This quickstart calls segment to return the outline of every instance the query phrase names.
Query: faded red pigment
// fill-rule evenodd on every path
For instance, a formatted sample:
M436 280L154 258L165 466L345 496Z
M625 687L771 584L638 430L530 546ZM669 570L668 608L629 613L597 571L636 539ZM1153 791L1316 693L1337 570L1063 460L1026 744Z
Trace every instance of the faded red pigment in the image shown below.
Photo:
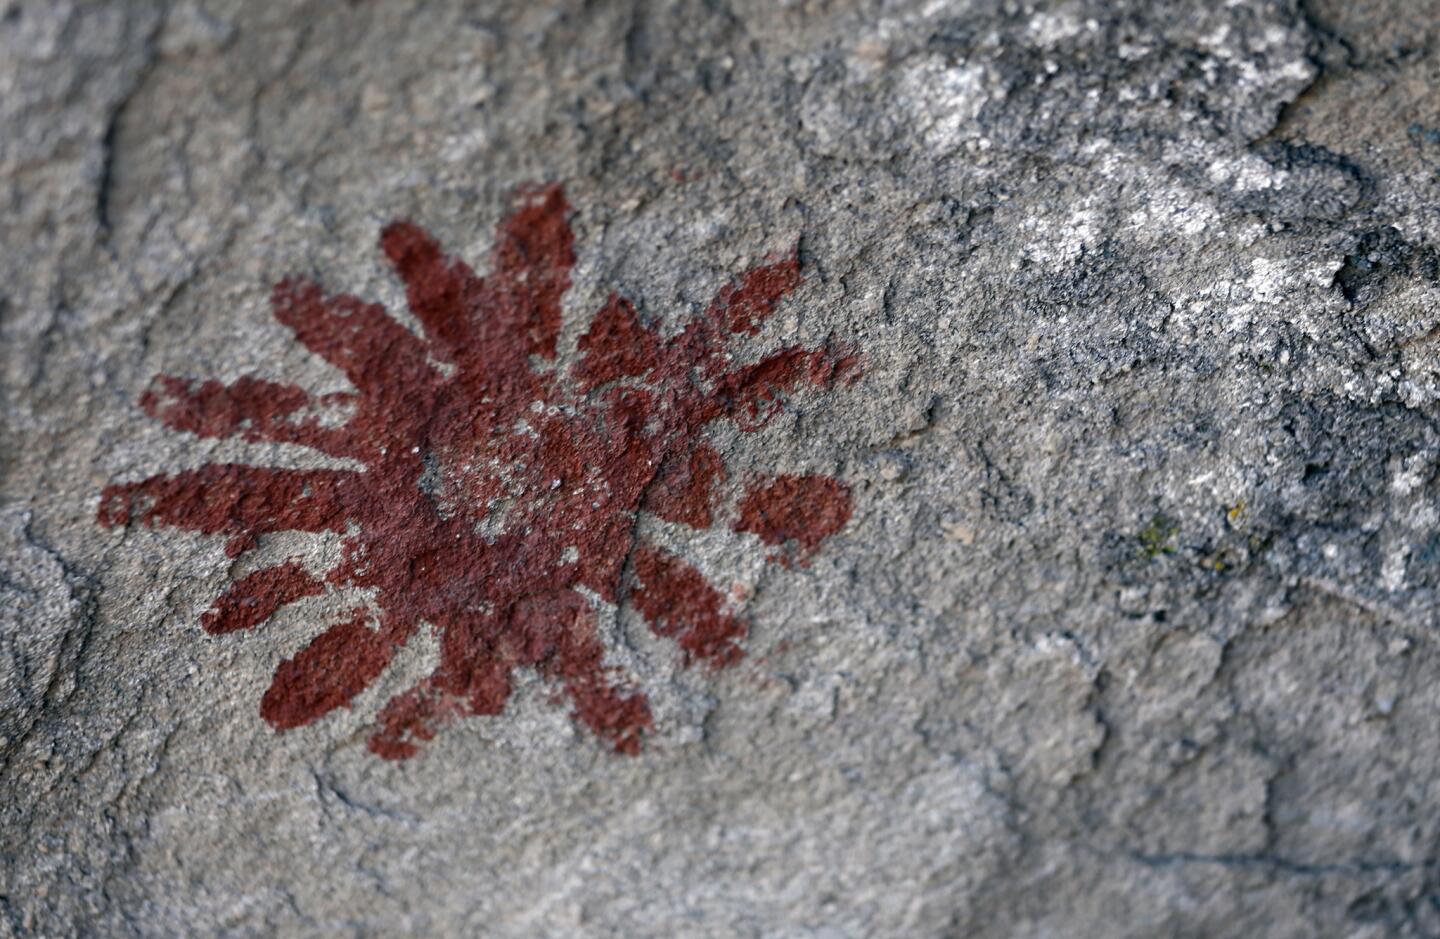
M748 431L759 427L800 386L827 388L858 374L855 357L829 349L785 348L748 366L733 366L724 346L730 334L754 334L802 278L794 254L751 269L720 290L706 311L667 339L641 320L628 300L614 294L593 317L571 369L553 367L574 250L568 205L559 186L527 190L497 232L488 276L480 277L416 225L400 221L384 228L379 244L400 278L423 337L405 328L381 307L293 278L273 289L273 313L307 348L344 371L355 391L315 398L296 386L245 377L231 384L159 375L141 400L142 409L171 428L204 437L292 443L362 464L363 470L299 470L222 463L105 488L98 515L100 524L169 526L226 537L228 554L239 556L272 531L333 532L343 535L340 561L320 579L294 559L249 574L224 591L201 621L208 633L223 634L254 628L288 603L338 587L372 590L372 605L350 610L276 670L260 712L279 731L305 725L344 705L376 681L423 622L439 634L440 662L431 675L381 708L368 747L383 758L406 758L451 718L503 712L516 668L530 668L565 689L576 718L621 753L636 754L653 723L646 694L623 686L605 664L594 602L631 603L655 633L675 641L688 664L731 665L740 659L747 626L697 568L636 536L637 512L701 530L714 524L716 490L727 477L721 456L699 436L711 422L729 418ZM849 490L829 477L780 477L752 485L735 528L809 553L850 518Z

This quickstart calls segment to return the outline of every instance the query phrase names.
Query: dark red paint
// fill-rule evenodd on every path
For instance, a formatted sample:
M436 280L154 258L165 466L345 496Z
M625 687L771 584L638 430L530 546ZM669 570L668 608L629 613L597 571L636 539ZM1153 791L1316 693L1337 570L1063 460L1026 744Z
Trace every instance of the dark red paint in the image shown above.
M694 566L635 537L638 511L695 528L711 527L724 461L700 436L708 423L727 418L755 430L800 386L829 387L858 373L854 356L826 349L785 348L749 366L734 366L725 349L730 334L757 333L778 302L801 282L794 254L748 270L670 339L642 321L628 300L612 294L580 339L573 368L555 368L561 310L575 256L565 197L557 186L527 190L497 232L488 276L482 278L412 223L398 222L384 228L379 243L401 279L423 335L411 333L379 306L294 278L273 289L273 313L306 347L344 371L355 392L316 398L297 387L246 377L230 385L160 375L140 402L146 412L174 429L204 436L299 444L362 464L363 470L301 470L222 464L105 488L97 517L103 526L160 525L225 536L232 557L273 531L343 533L341 560L319 580L294 559L243 577L218 598L201 623L214 634L250 629L290 602L336 587L372 590L374 608L349 610L277 670L260 714L279 731L302 726L351 701L382 674L400 648L426 623L439 634L440 662L431 675L381 708L368 746L383 758L408 758L450 718L503 712L515 668L531 668L564 689L578 720L622 753L637 753L653 724L647 698L607 668L591 598L634 605L656 634L675 640L687 661L730 666L741 658L745 624ZM849 516L848 489L823 477L782 477L746 497L737 527L773 544L792 539L809 552Z
M201 626L210 634L222 634L251 628L266 620L284 605L308 596L317 595L324 591L324 585L317 580L298 562L289 561L282 564L258 570L232 584L229 589L214 601L211 607L201 618Z
M282 731L307 724L319 716L347 703L376 679L388 664L399 640L392 630L369 628L365 610L351 610L348 618L329 627L292 658L284 662L277 668L271 685L261 699L261 716L278 730Z
M780 546L792 544L798 549L801 561L813 553L822 541L842 529L853 513L849 488L831 477L814 475L806 476L782 475L752 485L739 506L740 517L735 526L736 531L755 533L764 543ZM779 559L789 567L790 557L782 555Z
M736 663L744 655L738 643L747 634L744 623L728 611L723 597L695 568L657 549L642 545L637 547L634 557L636 586L629 597L657 634L674 639L685 653L687 664L703 660L716 668Z
M709 528L712 523L712 497L714 485L727 477L721 456L709 444L699 443L687 454L671 454L665 459L646 494L642 508L666 520L684 524L697 529Z

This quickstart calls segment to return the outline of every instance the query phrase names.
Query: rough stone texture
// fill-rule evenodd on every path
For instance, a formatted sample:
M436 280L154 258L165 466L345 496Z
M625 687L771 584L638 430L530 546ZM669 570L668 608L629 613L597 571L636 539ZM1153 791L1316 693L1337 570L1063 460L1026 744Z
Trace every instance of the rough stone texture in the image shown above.
M286 3L0 0L0 321L5 415L0 455L0 936L199 936L1440 936L1440 644L1440 96L1440 5L1430 0L967 2ZM522 676L504 715L453 723L411 761L381 761L363 745L377 708L434 661L434 639L407 645L396 673L323 721L277 734L257 710L274 669L313 638L342 601L311 597L246 635L207 636L200 617L243 567L215 536L95 523L103 486L220 461L299 467L328 465L302 447L180 435L140 412L139 399L157 372L231 381L248 374L331 393L348 386L269 315L271 285L297 272L405 314L404 291L375 245L384 223L407 217L479 267L517 185L559 181L575 210L577 263L566 299L561 361L612 289L672 332L736 272L798 244L803 283L739 357L835 338L859 348L865 375L845 391L799 391L762 432L711 428L734 492L749 471L833 474L852 489L854 517L802 567L767 565L758 539L723 527L700 534L646 517L639 528L728 585L751 629L744 662L721 673L688 668L622 604L607 619L608 655L650 692L658 728L639 757L620 756L574 725L543 680ZM260 546L274 560L335 550L323 537L276 535Z

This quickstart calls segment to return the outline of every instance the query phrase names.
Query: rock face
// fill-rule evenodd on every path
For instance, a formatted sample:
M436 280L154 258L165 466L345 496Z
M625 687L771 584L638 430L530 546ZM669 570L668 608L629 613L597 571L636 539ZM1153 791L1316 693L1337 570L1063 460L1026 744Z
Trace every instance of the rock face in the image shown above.
M1440 643L1440 4L1428 0L1200 2L146 3L0 2L0 378L0 936L1431 936L1440 934Z

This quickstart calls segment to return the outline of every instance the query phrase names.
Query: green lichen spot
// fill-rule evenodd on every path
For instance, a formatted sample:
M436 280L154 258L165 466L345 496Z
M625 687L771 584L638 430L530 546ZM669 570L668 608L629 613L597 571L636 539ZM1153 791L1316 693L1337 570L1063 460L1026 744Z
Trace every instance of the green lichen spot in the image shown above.
M1163 515L1156 514L1148 525L1139 532L1138 537L1142 551L1147 558L1153 559L1163 554L1172 554L1176 550L1174 540L1179 530L1178 525Z

